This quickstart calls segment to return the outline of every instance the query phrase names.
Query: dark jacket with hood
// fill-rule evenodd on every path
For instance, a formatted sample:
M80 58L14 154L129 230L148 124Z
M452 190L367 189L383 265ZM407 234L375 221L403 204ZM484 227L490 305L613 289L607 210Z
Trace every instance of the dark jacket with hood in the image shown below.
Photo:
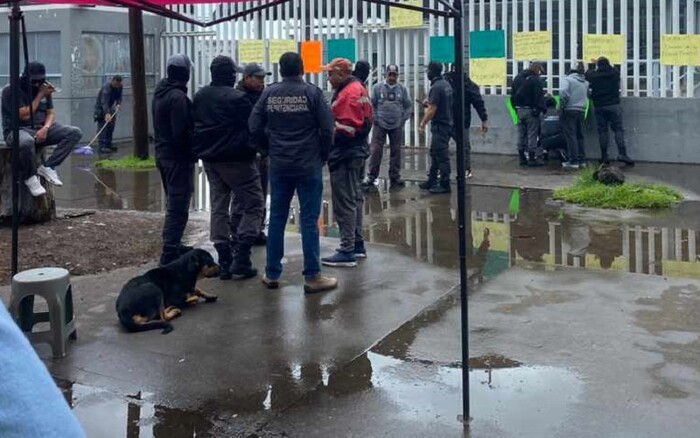
M39 88L32 86L30 78L34 73L45 77L45 68L42 64L35 62L31 62L25 67L20 79L19 108L30 106L33 101L39 92ZM53 105L52 96L42 98L36 112L33 112L31 120L20 120L20 128L38 129L43 126L47 117L47 111L54 109ZM11 105L12 95L12 90L9 84L2 90L2 112L3 134L5 139L11 134L12 116L13 109Z
M536 74L529 70L525 70L516 76L512 85L512 103L515 108L530 108L542 113L546 112L545 94L540 75Z
M608 63L608 64L599 65L596 70L594 65L589 66L589 70L587 71L585 76L590 84L591 92L591 97L595 106L598 107L616 105L620 104L620 72Z
M472 115L471 107L473 107L476 111L481 121L485 123L488 119L488 116L484 101L478 85L471 80L469 76L465 74L464 77L464 114L465 128L469 129L471 125ZM444 75L445 79L451 84L456 93L456 80L457 76L455 72L450 72ZM453 114L457 114L458 99L455 97L453 104Z
M351 75L335 92L332 99L331 109L335 120L335 131L334 142L329 155L329 167L332 171L341 161L358 158L367 158L369 154L368 136L373 123L373 112L370 99L366 89L360 80Z
M252 143L248 128L248 119L252 110L252 106L247 94L235 87L235 75L226 65L220 69L212 65L212 81L210 85L202 88L194 97L194 121L195 125L194 142L194 150L197 157L205 161L228 162L235 162L253 160L256 156L256 149Z
M304 175L321 168L328 157L333 131L333 117L321 89L304 81L301 76L284 78L281 82L270 85L264 90L260 99L254 108L249 121L250 129L256 143L267 142L269 146L270 165L271 171L280 174L294 176Z
M107 114L111 114L114 113L114 106L122 104L122 88L113 88L111 80L103 85L97 97L94 112L94 120L99 121L103 120Z
M177 79L170 76L160 81L155 90L152 106L154 126L156 160L161 161L194 162L196 160L192 150L192 132L193 128L192 109L192 103L187 95L186 79L182 77Z

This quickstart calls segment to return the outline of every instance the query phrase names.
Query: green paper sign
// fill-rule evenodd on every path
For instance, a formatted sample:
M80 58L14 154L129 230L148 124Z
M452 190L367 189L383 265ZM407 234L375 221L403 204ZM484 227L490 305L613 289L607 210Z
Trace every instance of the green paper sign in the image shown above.
M453 36L434 36L430 38L430 61L442 63L455 63L455 44Z
M503 30L492 30L490 31L478 31L470 32L469 48L470 50L470 58L480 59L487 58L506 58L505 33Z
M353 64L356 60L356 40L351 38L352 39L340 39L328 40L327 45L328 49L327 54L327 61L329 62L337 58L344 58L350 60Z

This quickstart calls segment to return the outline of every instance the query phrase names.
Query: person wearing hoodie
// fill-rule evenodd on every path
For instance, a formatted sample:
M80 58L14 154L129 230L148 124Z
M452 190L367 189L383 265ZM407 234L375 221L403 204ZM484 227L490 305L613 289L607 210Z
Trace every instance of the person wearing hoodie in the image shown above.
M323 167L328 158L333 132L333 117L321 89L303 80L303 62L300 54L289 52L282 55L279 61L281 81L266 88L254 108L249 120L251 134L258 143L267 143L270 160L270 216L267 245L267 260L266 273L262 281L268 289L279 289L283 267L285 231L289 217L290 205L296 192L300 207L300 231L302 240L304 288L304 293L318 293L336 288L338 279L321 275L319 218L323 197Z
M116 122L116 117L115 113L121 108L123 90L122 77L116 74L111 80L103 85L96 99L94 113L94 120L97 124L97 132L100 133L99 138L99 152L105 154L117 152L118 148L114 145L112 140Z
M402 165L402 144L403 128L407 120L411 117L413 104L408 91L404 85L399 82L399 69L397 65L388 65L385 74L386 78L385 82L379 83L374 87L371 99L375 117L372 133L371 150L368 169L368 175L363 184L367 187L373 185L379 175L380 168L387 136L389 137L391 158L389 173L391 188L396 189L404 187L406 183L401 180L400 173Z
M352 76L356 77L362 84L366 84L367 81L371 72L371 66L369 62L365 60L360 60L356 62L356 63L354 68L352 72Z
M545 93L541 79L544 69L540 63L532 63L528 69L517 75L512 84L512 104L516 108L519 121L518 125L519 133L518 151L521 166L529 166L533 167L542 166L541 155L538 144L538 137L540 130L540 115L546 112Z
M253 108L260 98L265 87L265 78L272 74L256 63L248 63L243 70L243 79L238 83L237 88L245 93ZM257 156L256 160L260 174L264 203L267 198L269 182L269 157L267 153L267 147L263 144L256 144ZM236 229L242 216L242 209L237 203L234 196L232 211L232 229ZM255 242L255 246L262 246L266 245L267 237L265 233L265 219L266 213L264 208L260 228L260 232L258 237ZM232 239L235 238L235 233L232 233Z
M561 164L564 168L577 169L585 166L585 154L584 131L585 110L588 98L589 89L589 85L584 76L584 69L583 64L578 64L562 81L561 89L559 94L560 98L559 115L560 113L560 124L566 140L569 160Z
M427 70L427 75L431 85L428 97L424 105L426 109L424 116L419 125L419 131L422 136L429 122L431 126L431 143L430 147L431 165L428 175L428 180L418 185L420 189L427 190L432 194L442 194L451 192L450 180L451 168L449 153L449 141L454 131L454 94L452 86L442 75L443 66L440 62L430 61ZM438 175L440 179L438 184Z
M622 118L622 109L620 103L620 72L612 66L607 58L601 57L596 60L592 60L586 73L586 78L590 84L592 98L597 124L601 154L601 163L606 164L610 162L608 153L609 143L609 129L613 130L618 151L618 161L622 162L629 166L633 166L634 162L629 157L627 153Z
M259 235L263 212L263 194L261 186L260 174L256 160L257 149L249 134L248 121L253 107L245 92L235 88L236 73L244 71L229 57L221 55L213 59L210 68L212 82L198 91L194 98L194 151L197 157L203 161L211 191L211 224L210 237L219 256L220 279L227 280L233 278L246 279L256 277L258 272L252 265L251 249ZM241 217L237 227L235 218L231 217L232 194Z
M357 258L367 258L362 231L362 220L364 199L362 185L365 161L368 156L368 137L373 121L373 111L367 91L360 80L351 75L352 65L349 60L342 58L335 58L325 68L334 91L331 108L335 121L335 129L334 142L329 153L329 164L334 214L340 229L341 244L334 255L321 259L324 265L338 267L357 267Z
M55 123L55 114L53 104L54 87L46 81L46 70L44 65L38 62L30 62L25 68L20 78L19 101L19 134L20 178L34 197L42 196L47 192L40 182L38 176L45 178L53 186L62 186L63 184L55 170L70 154L82 137L80 128ZM12 145L12 113L17 109L12 107L12 89L9 84L2 90L2 118L4 139L7 145ZM43 165L36 166L36 148L56 144L56 149Z
M156 165L160 173L166 199L166 212L163 230L163 249L160 261L161 267L175 260L189 248L183 246L181 241L188 221L191 197L194 189L194 164L196 160L192 150L192 131L193 127L192 104L187 95L187 85L190 76L191 62L185 54L177 54L170 57L166 63L167 77L161 80L155 90L152 104L155 144Z

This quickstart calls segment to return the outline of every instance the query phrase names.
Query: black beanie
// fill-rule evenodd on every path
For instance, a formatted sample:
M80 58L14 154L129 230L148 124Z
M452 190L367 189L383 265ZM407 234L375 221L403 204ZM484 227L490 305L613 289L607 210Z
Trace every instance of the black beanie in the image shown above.
M371 69L369 62L365 60L360 60L355 64L355 68L352 74L354 76L364 83L369 76Z

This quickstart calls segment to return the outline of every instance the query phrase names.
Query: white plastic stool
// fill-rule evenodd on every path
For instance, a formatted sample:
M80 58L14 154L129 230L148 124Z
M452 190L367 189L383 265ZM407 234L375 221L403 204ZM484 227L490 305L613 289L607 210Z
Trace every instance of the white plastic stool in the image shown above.
M66 353L66 339L77 339L72 298L72 289L69 272L61 268L39 268L20 272L12 278L10 311L31 343L47 343L51 344L54 357L64 357ZM34 312L34 296L42 296L48 304L48 312ZM47 331L33 333L32 329L34 325L41 322L49 322L51 328ZM21 312L24 300L29 300L29 312Z

